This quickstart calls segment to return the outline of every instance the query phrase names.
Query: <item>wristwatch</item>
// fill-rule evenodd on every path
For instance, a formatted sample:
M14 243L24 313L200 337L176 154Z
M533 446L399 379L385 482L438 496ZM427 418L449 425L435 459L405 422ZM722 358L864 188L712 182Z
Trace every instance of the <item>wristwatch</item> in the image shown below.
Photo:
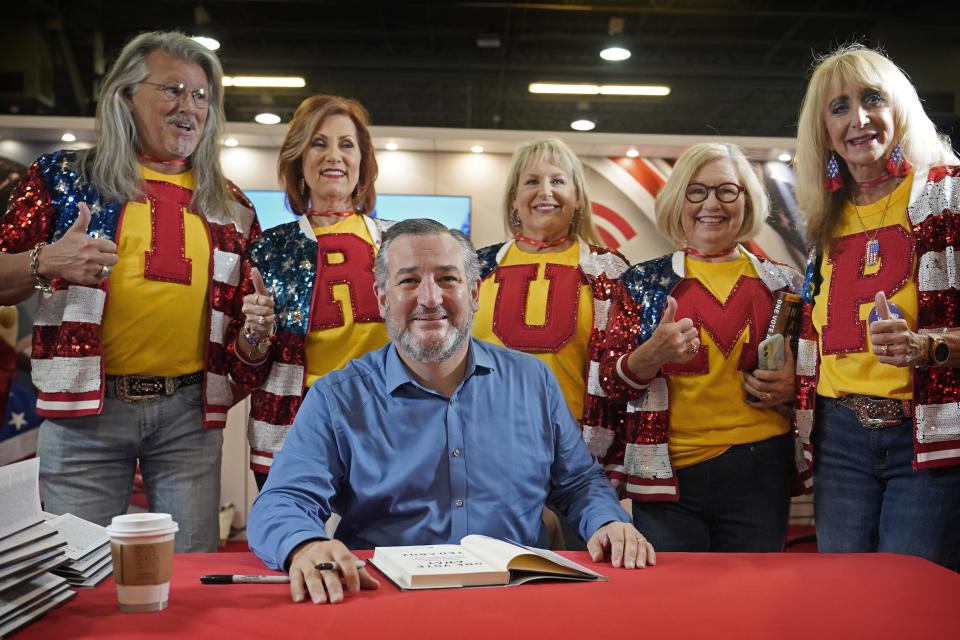
M931 335L931 339L928 352L928 361L931 366L945 366L950 358L950 349L946 340L942 337Z

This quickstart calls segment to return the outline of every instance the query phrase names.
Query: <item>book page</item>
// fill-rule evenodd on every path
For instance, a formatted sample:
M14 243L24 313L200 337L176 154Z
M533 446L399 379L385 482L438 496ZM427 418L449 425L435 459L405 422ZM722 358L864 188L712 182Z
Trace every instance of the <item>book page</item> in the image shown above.
M0 467L0 513L5 514L0 523L0 538L4 537L41 521L39 486L39 458L33 458L23 461Z
M505 541L486 536L473 534L465 537L461 540L462 545L473 554L499 569L534 572L562 576L587 576L597 578L603 577L591 570L548 550L530 547L509 541Z
M104 527L68 513L57 516L47 513L42 514L49 525L55 528L67 542L64 553L70 560L77 560L97 549L109 544L109 538Z

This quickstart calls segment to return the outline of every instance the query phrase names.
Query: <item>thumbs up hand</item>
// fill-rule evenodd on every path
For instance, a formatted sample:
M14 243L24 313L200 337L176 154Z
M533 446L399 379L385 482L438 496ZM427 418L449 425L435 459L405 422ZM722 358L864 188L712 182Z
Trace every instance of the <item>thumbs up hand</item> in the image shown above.
M80 284L94 285L109 276L112 268L118 261L116 244L108 239L94 238L87 235L91 214L86 204L81 202L78 206L78 215L74 223L59 240L41 249L38 255L37 270L40 275L48 279L61 278Z
M872 350L880 363L901 367L927 364L928 337L912 331L904 319L891 314L884 291L878 291L875 297L874 311L878 319L869 324L869 335Z
M275 304L265 284L263 277L257 268L253 266L250 273L250 282L253 288L253 292L243 297L242 311L245 317L245 322L243 334L246 341L260 343L266 341L274 335L275 329Z
M642 379L652 378L668 362L684 363L695 357L700 347L699 330L690 318L676 319L677 301L669 295L659 323L651 337L632 352L627 360L627 364L635 375Z

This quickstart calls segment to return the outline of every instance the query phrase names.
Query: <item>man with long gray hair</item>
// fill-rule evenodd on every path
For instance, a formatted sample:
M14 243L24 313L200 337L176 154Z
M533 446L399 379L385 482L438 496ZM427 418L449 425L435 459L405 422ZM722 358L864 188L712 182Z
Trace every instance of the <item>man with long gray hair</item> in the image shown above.
M38 413L46 418L39 435L40 476L46 511L69 512L102 525L126 510L138 462L151 510L171 513L180 526L175 550L212 552L217 547L222 431L233 397L226 371L227 320L239 281L240 258L259 229L252 206L239 189L223 177L219 160L219 142L224 124L222 70L216 55L181 33L150 32L131 39L103 80L97 111L97 144L87 151L57 151L39 158L19 185L0 227L0 303L15 303L40 290L33 336L32 375L38 390Z

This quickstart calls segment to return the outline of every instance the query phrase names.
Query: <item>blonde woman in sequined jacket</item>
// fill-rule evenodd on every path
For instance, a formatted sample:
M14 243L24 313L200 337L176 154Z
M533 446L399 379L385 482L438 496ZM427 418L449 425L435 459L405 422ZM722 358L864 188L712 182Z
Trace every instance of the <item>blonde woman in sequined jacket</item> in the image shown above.
M809 83L799 119L796 159L797 197L812 245L803 293L807 309L798 360L799 394L797 426L813 462L815 519L820 552L886 551L920 556L956 570L960 568L960 306L957 249L960 226L960 162L924 112L916 92L903 72L885 56L859 45L844 47L819 60Z
M744 552L779 551L784 543L792 484L794 441L788 407L794 396L793 354L787 347L781 368L767 371L758 368L758 345L765 335L778 291L798 292L802 277L795 269L754 256L741 243L757 235L767 215L768 201L763 187L739 146L714 142L695 145L680 157L655 203L658 230L677 245L677 252L635 265L622 275L610 309L606 338L600 353L599 385L609 401L624 403L621 419L610 425L612 443L602 460L608 473L633 501L633 520L658 550Z

